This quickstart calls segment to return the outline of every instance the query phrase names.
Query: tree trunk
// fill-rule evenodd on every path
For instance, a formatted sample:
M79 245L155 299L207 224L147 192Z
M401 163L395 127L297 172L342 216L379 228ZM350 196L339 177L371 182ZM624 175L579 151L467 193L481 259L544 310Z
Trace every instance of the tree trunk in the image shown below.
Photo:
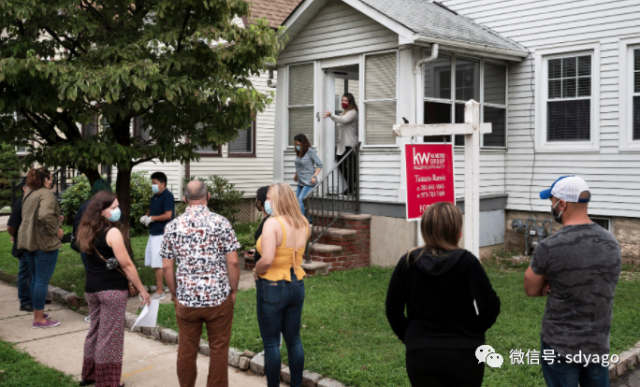
M118 166L118 171L116 183L116 193L121 211L121 217L120 221L121 225L120 229L123 235L124 241L130 256L133 261L135 257L132 249L130 237L130 221L131 199L130 194L131 178L132 172L131 168L122 169Z
M101 178L101 176L97 169L91 168L92 169L79 168L78 170L86 176L90 184L92 187L95 182L96 181Z

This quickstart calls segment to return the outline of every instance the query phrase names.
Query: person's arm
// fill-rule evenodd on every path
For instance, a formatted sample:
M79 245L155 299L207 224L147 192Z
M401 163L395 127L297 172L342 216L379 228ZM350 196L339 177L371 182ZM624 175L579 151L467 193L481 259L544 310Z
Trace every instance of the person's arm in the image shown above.
M44 224L44 229L41 230L44 235L49 236L57 236L61 238L60 233L64 234L64 231L60 228L62 222L56 214L56 211L58 204L53 193L49 192L50 193L42 196L38 213L38 221Z
M405 254L399 261L392 275L388 288L385 305L387 319L393 331L400 340L404 342L405 334L408 324L408 320L405 314L405 308L407 300L407 281L408 267L406 261L407 258Z
M356 117L356 111L354 110L350 110L345 114L341 116L336 116L338 115L332 114L330 115L331 120L337 123L346 124L348 124L352 122Z
M145 214L145 216L149 216L150 212L150 210L149 208Z
M155 222L159 222L171 220L173 216L173 211L171 210L167 211L166 211L161 215L151 216L151 220Z
M167 225L159 253L163 260L163 267L164 277L173 299L176 300L176 291L177 287L174 266L175 259L177 258L175 250L176 241L173 226L174 222L172 222Z
M176 298L176 291L177 289L175 272L174 267L174 260L172 259L163 258L163 270L165 281L169 290L173 300L177 299Z
M7 222L7 230L11 238L12 243L16 242L14 240L19 227L22 221L22 217L21 213L22 209L22 197L17 200L12 209L11 214Z
M486 332L495 323L500 312L500 300L493 288L487 275L477 258L473 256L473 259L470 270L469 281L469 288L471 295L476 302L478 322L475 327L479 332Z
M277 244L277 229L279 226L279 222L274 218L270 218L265 223L261 237L262 251L262 256L256 265L254 269L255 274L259 276L267 272L273 263L274 262Z
M17 228L15 228L11 226L7 226L7 230L11 238L12 243L14 243L14 239L16 235Z
M149 305L150 301L150 297L140 280L135 266L131 260L127 250L120 230L114 227L108 231L106 239L107 243L112 249L121 269L124 273L128 280L130 280L139 291L144 303Z
M308 150L311 152L311 158L316 167L316 174L323 168L323 164L321 160L315 151L311 149Z
M234 304L235 304L238 289L240 274L240 270L237 251L232 251L226 254L226 260L228 271L229 280L231 288L231 292L230 296Z
M549 260L549 252L543 244L538 244L534 251L531 263L524 276L524 286L525 292L528 297L539 297L548 295L550 291L550 286L547 280L546 274L546 270Z

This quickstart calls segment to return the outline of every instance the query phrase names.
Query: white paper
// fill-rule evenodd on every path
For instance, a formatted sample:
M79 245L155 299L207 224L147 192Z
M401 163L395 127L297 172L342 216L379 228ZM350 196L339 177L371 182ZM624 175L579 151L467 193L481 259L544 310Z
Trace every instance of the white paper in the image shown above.
M156 327L159 306L160 300L151 300L151 305L145 305L139 316L134 324L131 329L132 331L136 326L141 327Z

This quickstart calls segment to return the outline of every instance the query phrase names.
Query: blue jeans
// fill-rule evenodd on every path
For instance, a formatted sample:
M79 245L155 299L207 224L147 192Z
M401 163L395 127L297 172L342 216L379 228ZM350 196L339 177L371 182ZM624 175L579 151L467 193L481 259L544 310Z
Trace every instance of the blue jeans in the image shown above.
M567 364L564 356L561 356L556 353L556 357L553 362L553 364L549 364L544 358L540 358L544 378L548 387L578 387L578 383L582 387L607 387L610 385L608 368L600 364L591 363L586 367L582 364L573 363ZM544 350L552 350L552 348L543 341L541 341L542 350L541 356L544 354ZM586 360L582 359L583 363Z
M86 273L88 270L87 261L87 257L86 253L82 252L80 253L81 259L82 260Z
M277 282L260 279L256 282L257 296L257 316L265 353L265 373L267 377L268 387L278 387L281 368L281 356L279 346L282 333L287 346L292 387L301 387L304 364L304 352L300 336L301 317L305 295L304 281L298 281L296 276L291 269L291 283L283 280Z
M20 305L23 306L31 305L32 302L31 297L31 272L26 258L24 253L19 259L19 270L17 278L18 297L20 301Z
M303 215L306 215L305 208L303 201L303 200L306 196L314 187L315 186L300 186L300 184L297 188L296 198L297 197L300 208ZM308 217L310 222L312 218Z
M45 252L38 250L38 251L26 253L26 259L28 263L32 278L30 288L32 303L34 310L39 311L44 310L45 303L48 291L48 286L57 262L59 250L56 250Z

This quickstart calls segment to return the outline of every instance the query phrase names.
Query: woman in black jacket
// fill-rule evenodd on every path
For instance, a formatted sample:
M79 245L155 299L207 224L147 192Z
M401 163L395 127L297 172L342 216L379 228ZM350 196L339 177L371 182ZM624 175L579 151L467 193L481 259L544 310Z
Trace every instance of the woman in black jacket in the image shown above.
M452 203L439 202L428 207L421 218L421 231L425 246L417 248L402 257L395 269L390 282L386 302L386 314L393 331L406 346L406 364L408 376L413 386L481 386L484 373L484 363L479 363L475 356L476 348L485 343L485 333L495 322L500 312L500 302L490 283L488 278L477 257L458 246L462 228L462 212ZM405 318L405 305L408 314Z

